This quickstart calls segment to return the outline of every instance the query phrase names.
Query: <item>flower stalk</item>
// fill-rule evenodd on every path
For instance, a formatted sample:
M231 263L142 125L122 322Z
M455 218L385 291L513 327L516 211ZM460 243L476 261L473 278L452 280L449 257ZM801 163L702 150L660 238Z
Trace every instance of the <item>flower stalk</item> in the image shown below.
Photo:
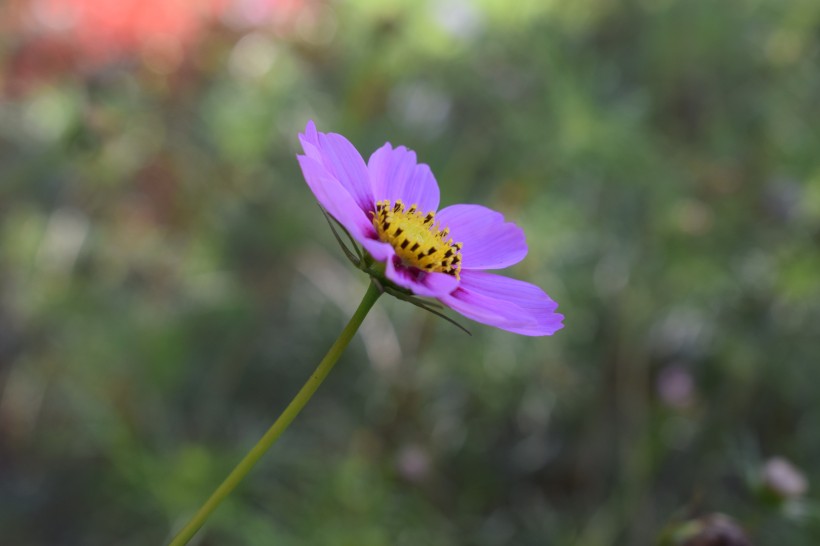
M182 546L188 543L222 501L235 489L260 459L278 439L308 402L327 376L361 325L364 319L383 291L376 283L371 282L359 306L333 345L303 386L279 417L257 443L245 456L202 506L193 517L168 545L171 546Z

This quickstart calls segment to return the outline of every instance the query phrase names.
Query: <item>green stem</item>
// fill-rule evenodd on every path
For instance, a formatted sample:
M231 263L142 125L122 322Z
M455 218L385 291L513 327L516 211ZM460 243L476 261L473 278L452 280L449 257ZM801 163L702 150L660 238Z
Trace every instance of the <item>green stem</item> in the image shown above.
M272 445L282 434L311 398L335 364L382 292L372 281L359 306L338 338L311 376L279 417L257 443L238 464L187 524L171 542L168 546L183 546L189 541L217 507L237 486Z

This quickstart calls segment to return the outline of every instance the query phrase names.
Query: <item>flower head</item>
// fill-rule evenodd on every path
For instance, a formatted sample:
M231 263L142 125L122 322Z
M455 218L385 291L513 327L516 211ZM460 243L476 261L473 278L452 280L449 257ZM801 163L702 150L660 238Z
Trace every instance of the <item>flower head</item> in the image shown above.
M339 134L318 132L312 120L299 136L304 152L298 159L307 183L323 208L363 247L374 262L382 264L384 280L408 294L435 299L469 319L516 333L530 336L549 335L562 328L563 316L555 312L557 304L538 286L485 271L508 267L522 260L528 252L523 229L505 220L500 213L479 205L466 204L452 205L439 210L439 187L429 167L418 163L414 152L401 146L394 148L389 142L374 152L366 163L351 143Z

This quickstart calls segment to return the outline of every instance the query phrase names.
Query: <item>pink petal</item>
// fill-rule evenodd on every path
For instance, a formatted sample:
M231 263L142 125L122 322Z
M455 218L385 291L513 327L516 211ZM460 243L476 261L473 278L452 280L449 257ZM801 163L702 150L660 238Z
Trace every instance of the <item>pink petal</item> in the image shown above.
M417 164L416 153L402 146L393 149L389 142L371 154L368 164L375 200L389 199L392 203L399 199L408 207L414 204L423 212L435 211L439 204L439 187L429 167L425 164Z
M462 268L467 269L500 269L517 263L525 257L528 251L524 231L513 223L505 222L502 214L480 205L459 204L446 207L437 213L436 218L442 228L448 227L453 241L463 243L462 254Z
M376 260L380 262L386 262L396 256L394 249L389 243L384 243L377 239L366 239L360 241L367 252Z
M461 272L461 283L453 293L439 298L441 302L470 319L505 330L524 335L531 336L551 335L563 327L563 315L556 313L557 305L546 293L537 286L511 278L479 271L467 271Z
M363 244L367 241L371 241L377 236L371 222L346 189L316 160L306 156L301 155L297 157L308 185L323 208L346 228L355 239Z
M353 145L344 136L333 133L322 133L317 131L314 123L310 120L306 127L305 132L299 135L300 141L307 156L321 164L331 176L337 180L352 197L362 211L367 212L374 210L373 192L368 171L363 159Z
M443 273L429 273L406 267L401 264L399 258L387 259L385 275L388 279L401 287L409 289L416 295L424 297L442 297L452 292L458 287L459 282L454 276Z
M319 136L314 122L311 119L307 124L304 133L299 133L299 138L306 155L319 162L322 163L322 158L321 153L319 150Z

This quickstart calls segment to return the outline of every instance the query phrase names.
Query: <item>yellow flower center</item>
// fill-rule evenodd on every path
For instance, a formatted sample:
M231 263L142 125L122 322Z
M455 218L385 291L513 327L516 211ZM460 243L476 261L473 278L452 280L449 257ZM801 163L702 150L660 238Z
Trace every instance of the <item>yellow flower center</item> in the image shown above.
M427 272L443 272L459 278L461 267L461 253L462 243L455 243L449 236L449 228L442 229L434 220L436 214L431 211L425 215L417 209L417 205L413 204L407 210L400 199L393 203L389 200L383 200L376 203L376 210L372 214L372 221L380 239L390 244L405 265L414 267Z

